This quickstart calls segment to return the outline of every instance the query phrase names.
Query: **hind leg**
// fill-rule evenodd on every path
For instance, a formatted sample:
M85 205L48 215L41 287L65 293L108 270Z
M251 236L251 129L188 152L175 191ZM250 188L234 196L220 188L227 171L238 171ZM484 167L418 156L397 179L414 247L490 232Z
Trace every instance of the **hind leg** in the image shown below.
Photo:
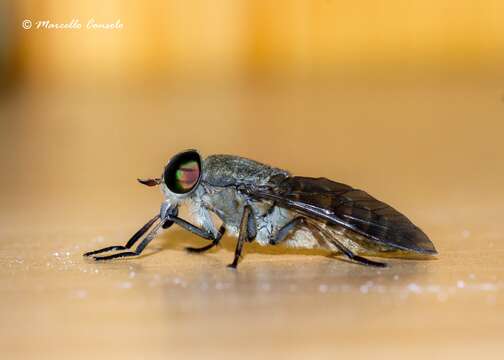
M277 231L277 233L271 238L269 243L272 245L276 245L284 241L295 231L303 227L310 229L317 239L318 238L322 237L321 240L327 244L331 244L337 248L339 252L340 252L346 256L351 260L362 265L378 267L386 267L385 263L378 262L367 259L356 254L346 247L324 228L314 223L309 221L305 217L299 216L290 221ZM316 236L316 234L320 234L322 236Z
M359 264L369 266L380 267L384 267L388 266L385 263L373 261L358 255L349 249L336 238L325 228L316 223L312 222L308 222L308 226L312 228L313 230L318 232L322 235L323 239L327 244L331 244L351 260Z

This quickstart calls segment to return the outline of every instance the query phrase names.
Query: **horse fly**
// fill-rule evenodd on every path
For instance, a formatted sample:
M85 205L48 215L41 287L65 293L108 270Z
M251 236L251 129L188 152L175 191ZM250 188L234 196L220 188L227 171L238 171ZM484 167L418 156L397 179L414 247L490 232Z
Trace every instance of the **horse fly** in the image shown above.
M83 254L101 261L140 255L145 248L162 229L166 229L175 224L209 241L208 245L199 248L187 247L188 252L202 253L218 245L225 231L237 238L234 260L229 266L236 269L246 242L256 241L261 245L284 245L300 248L324 248L336 255L342 255L356 263L370 266L385 267L385 263L371 260L364 256L421 258L435 256L437 252L429 237L406 217L390 206L376 199L365 192L325 178L315 178L292 176L289 172L238 156L226 155L213 155L203 159L196 150L186 150L172 157L166 166L161 177L137 181L148 186L160 186L164 197L159 213L146 223L125 245L112 246ZM178 216L178 209L181 204L188 205L196 225ZM219 227L215 224L213 214L223 222ZM147 232L135 250L131 249ZM109 255L97 255L111 251L115 252Z

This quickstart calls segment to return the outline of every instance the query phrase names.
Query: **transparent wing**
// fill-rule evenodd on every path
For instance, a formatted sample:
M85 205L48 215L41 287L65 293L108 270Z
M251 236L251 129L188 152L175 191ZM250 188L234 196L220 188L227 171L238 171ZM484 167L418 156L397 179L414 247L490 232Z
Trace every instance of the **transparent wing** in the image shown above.
M272 200L278 205L294 210L311 218L342 226L368 238L373 241L402 250L413 251L424 254L437 254L435 247L425 233L411 222L408 218L390 206L378 200L361 190L355 189L347 185L324 178L294 177L286 177L269 186L247 189L247 193L256 198Z

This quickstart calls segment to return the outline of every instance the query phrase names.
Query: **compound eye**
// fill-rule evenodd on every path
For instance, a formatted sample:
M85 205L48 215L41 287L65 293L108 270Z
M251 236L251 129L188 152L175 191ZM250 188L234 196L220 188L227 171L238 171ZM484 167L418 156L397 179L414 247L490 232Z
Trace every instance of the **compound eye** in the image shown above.
M190 192L197 184L200 178L201 172L201 162L199 154L193 150L176 155L170 162L165 170L164 179L169 190L178 194L182 194Z

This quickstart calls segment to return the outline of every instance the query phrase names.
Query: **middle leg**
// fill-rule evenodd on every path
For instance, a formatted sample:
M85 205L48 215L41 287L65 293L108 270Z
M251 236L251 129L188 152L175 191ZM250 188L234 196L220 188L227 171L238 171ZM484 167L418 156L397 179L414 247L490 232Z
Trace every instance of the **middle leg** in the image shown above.
M242 216L240 226L237 244L235 251L234 259L232 263L228 265L228 267L236 269L241 255L243 246L246 241L253 241L257 233L257 229L252 227L256 226L255 225L255 220L251 218L255 215L253 215L253 211L250 205L245 205Z
M204 237L205 239L212 240L211 244L201 247L198 248L194 247L186 247L185 250L191 253L201 253L207 251L211 249L219 244L221 239L225 232L225 227L226 226L222 225L220 226L218 234L215 238L213 235L210 237Z

